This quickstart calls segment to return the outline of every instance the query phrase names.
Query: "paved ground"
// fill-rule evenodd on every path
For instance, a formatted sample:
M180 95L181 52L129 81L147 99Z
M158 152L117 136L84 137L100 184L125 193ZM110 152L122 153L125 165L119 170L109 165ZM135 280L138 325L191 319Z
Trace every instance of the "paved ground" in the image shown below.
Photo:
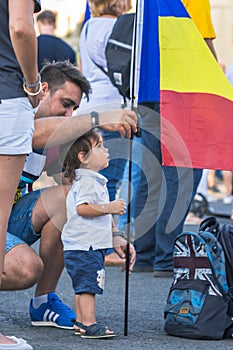
M233 340L213 341L201 341L178 338L167 336L164 332L163 327L164 323L163 318L163 312L168 292L172 279L162 279L154 278L152 273L133 273L130 277L129 290L128 335L124 337L125 274L121 272L120 268L112 267L107 267L106 286L104 295L97 297L97 312L98 320L109 325L115 330L117 337L111 340L92 340L82 339L72 334L72 331L68 331L44 327L31 327L28 311L30 298L33 296L34 288L25 291L11 292L1 292L0 314L1 330L4 334L20 336L28 340L35 350L58 350L62 349L69 350L79 349L84 350L95 349L112 350L121 349L148 350L152 349L165 350L176 349L216 349L220 350L233 349ZM65 272L64 272L58 286L57 291L59 295L69 306L73 307L73 294L69 278ZM220 200L211 206L223 212L230 212L230 205L224 205ZM196 230L197 226L190 226L185 229L192 230ZM229 222L229 220L221 219L221 221Z

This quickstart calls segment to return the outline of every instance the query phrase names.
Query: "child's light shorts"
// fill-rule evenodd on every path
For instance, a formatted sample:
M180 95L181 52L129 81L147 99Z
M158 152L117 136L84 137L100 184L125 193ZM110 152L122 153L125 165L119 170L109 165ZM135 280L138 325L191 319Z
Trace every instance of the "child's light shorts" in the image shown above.
M0 100L0 128L1 132L0 143L0 154L4 155L10 155L27 154L32 151L32 139L34 128L34 121L35 111L27 97L21 97L19 98L10 99L4 100Z

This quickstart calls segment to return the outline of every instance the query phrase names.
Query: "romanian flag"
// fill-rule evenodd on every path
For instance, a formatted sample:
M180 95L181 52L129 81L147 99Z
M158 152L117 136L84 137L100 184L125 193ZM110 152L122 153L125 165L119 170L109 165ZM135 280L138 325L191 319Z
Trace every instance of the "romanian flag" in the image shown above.
M212 169L233 170L233 89L180 0L138 0L136 26L137 45L135 48L137 60L136 80L137 102L159 102L160 106L162 165Z
M82 24L82 28L87 21L88 20L90 19L90 10L89 5L87 0L86 3L86 7L84 15L83 23Z

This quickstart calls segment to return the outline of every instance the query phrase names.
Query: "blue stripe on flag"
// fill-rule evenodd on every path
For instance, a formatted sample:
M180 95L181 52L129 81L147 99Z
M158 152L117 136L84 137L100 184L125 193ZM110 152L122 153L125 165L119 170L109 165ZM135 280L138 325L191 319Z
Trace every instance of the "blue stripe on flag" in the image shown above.
M138 103L147 102L154 102L160 100L160 58L159 49L158 26L158 1L144 0L143 26L142 35L141 59L140 68L139 88L138 95Z
M87 0L86 5L86 9L85 10L84 19L82 24L82 28L84 25L87 21L88 20L90 19L90 10L89 5Z
M158 3L158 8L159 16L164 16L183 17L190 17L186 9L181 1L182 0L157 0L159 1L154 1Z
M140 72L138 94L138 103L149 102L160 102L160 57L158 24L159 22L159 17L163 16L184 17L190 17L185 8L181 0L138 0L142 6L138 6L138 8L143 14L142 36L141 51Z

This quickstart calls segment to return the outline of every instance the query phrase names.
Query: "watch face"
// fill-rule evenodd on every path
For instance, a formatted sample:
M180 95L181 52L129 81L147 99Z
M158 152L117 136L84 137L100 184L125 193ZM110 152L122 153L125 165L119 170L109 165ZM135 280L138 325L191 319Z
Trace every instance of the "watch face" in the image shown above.
M91 111L91 124L92 128L94 128L98 126L99 124L99 114L97 112L93 111L92 113Z

